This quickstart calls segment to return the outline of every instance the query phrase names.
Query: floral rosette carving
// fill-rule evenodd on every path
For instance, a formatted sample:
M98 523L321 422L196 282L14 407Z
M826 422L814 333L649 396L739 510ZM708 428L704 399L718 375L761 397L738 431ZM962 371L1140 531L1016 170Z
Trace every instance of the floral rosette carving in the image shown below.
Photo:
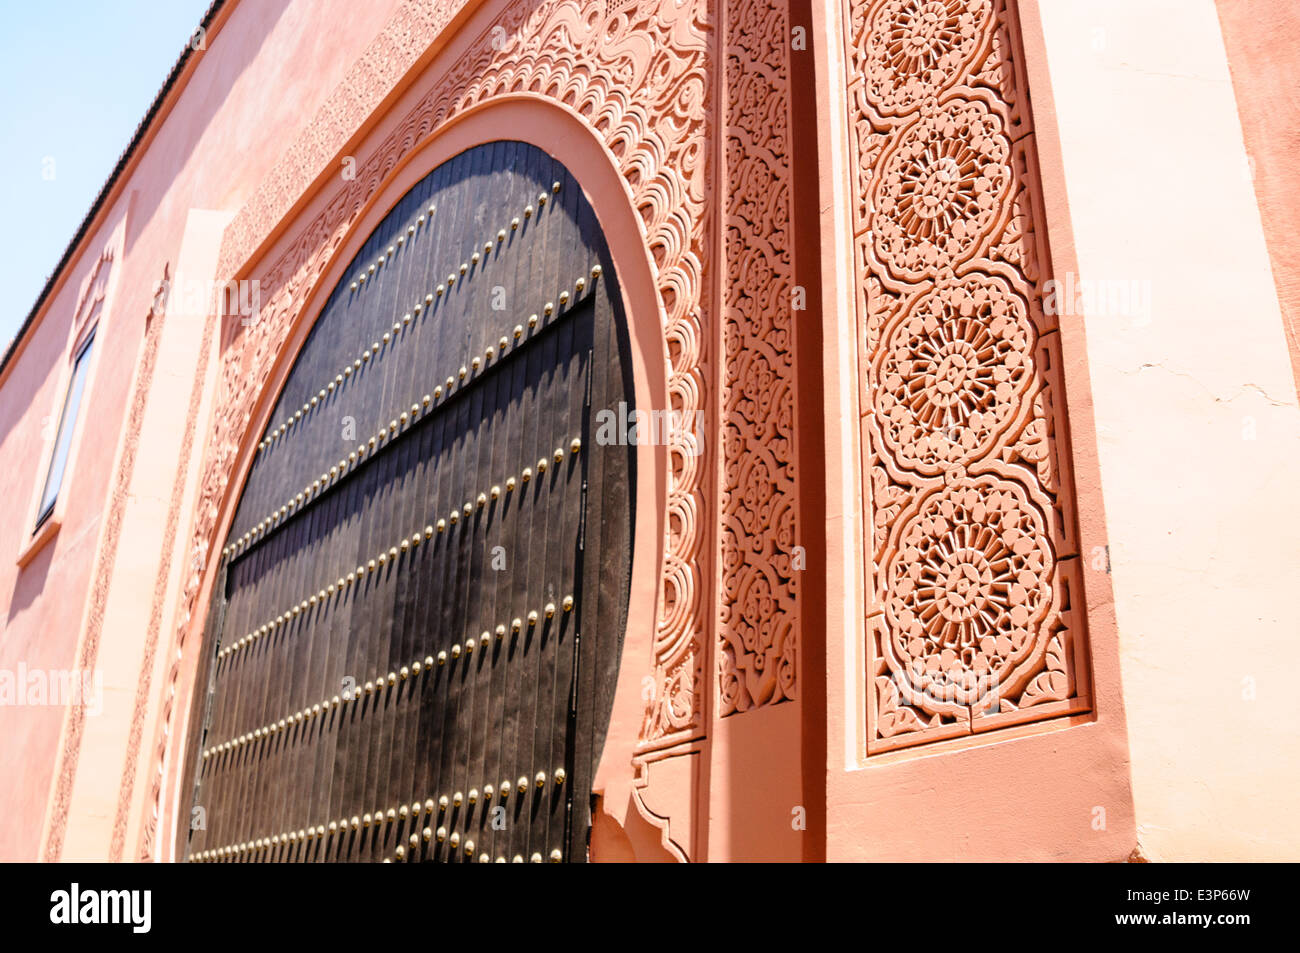
M991 0L885 0L868 20L869 28L857 65L863 76L865 93L870 103L884 116L902 116L962 77L987 46L991 13Z
M960 281L942 283L918 298L890 332L877 357L873 402L884 443L898 464L931 476L987 455L1018 415L1034 375L1032 357L1037 335L1022 300L996 279L975 273Z
M979 100L953 99L941 106L925 106L917 118L899 135L894 148L883 158L872 201L876 255L895 278L910 282L921 282L986 250L990 235L1001 225L1012 188L1011 145L1003 130L1002 119Z
M923 497L895 531L895 543L884 573L884 607L889 636L881 641L894 683L906 702L929 714L951 713L967 707L996 711L999 697L1019 690L1020 676L1040 661L1051 635L1052 578L1054 560L1041 514L1017 483L989 476L962 480L936 489Z

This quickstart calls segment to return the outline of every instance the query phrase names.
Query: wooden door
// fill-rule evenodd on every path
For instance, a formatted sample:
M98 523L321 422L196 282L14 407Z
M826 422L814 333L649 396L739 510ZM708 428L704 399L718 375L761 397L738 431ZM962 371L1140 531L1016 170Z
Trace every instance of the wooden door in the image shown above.
M521 142L495 142L471 149L442 165L406 194L372 235L326 303L292 369L243 489L212 602L186 782L194 791L193 827L180 831L180 855L196 861L525 861L586 859L591 778L606 730L625 622L633 526L632 447L596 445L595 414L632 405L619 291L603 237L578 183L551 157Z

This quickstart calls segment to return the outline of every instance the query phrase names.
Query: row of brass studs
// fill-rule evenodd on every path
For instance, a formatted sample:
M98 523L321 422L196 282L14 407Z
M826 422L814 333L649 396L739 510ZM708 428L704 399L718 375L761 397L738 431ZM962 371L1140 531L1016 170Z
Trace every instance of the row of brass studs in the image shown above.
M376 274L378 268L382 267L393 259L407 237L413 237L418 227L424 227L426 216L422 213L413 225L408 225L405 236L399 236L395 245L390 245L385 252L380 254L374 262L362 270L351 284L350 290L356 291L363 287L368 279ZM544 192L539 194L537 202L539 207L544 207L548 199L548 195ZM436 204L431 204L427 211L430 224L436 211ZM524 217L530 219L535 209L531 204L524 209ZM504 229L497 232L497 243L504 243L506 233ZM520 225L520 219L516 216L511 223L511 231L517 230ZM558 194L562 184L556 180L551 187L552 192ZM492 249L492 241L485 242L484 252L489 253ZM474 263L478 263L479 257L476 252L473 258ZM462 264L462 274L466 268Z
M431 394L426 394L364 442L324 473L224 549L222 555L227 558L241 553L354 469L367 458L417 422L421 414L427 412L435 402L451 395L459 380L464 387L472 371L477 372L485 361L490 361L497 350L489 346L484 353L484 360L474 357L469 368L462 365L456 378L449 376L444 385L437 385ZM516 325L513 336L517 344L525 333L522 325ZM503 354L510 342L503 336L496 347ZM327 392L323 390L303 408L313 407ZM535 312L528 320L528 328L535 328L539 317ZM578 278L574 285L580 294L585 286L584 278ZM542 310L548 316L553 312L555 305L549 301ZM567 290L559 296L562 306L568 302L569 296ZM599 276L601 270L599 264L592 269L593 278ZM302 415L300 410L291 423ZM283 424L278 432L286 430Z
M352 281L350 288L354 292L365 285L368 278L374 276L377 270L395 258L396 252L401 249L407 238L414 238L417 230L425 225L426 219L426 214L422 213L418 217L415 223L407 226L406 235L399 235L394 245L389 245L385 253L381 253L374 262L370 264L368 268L363 267L357 278ZM436 211L436 204L429 204L427 211L427 216L430 224Z
M385 858L383 863L402 862L407 858L407 849L405 845L398 845L393 858ZM464 855L472 859L476 845L472 839L464 839ZM460 847L461 837L460 833L451 833L448 844L453 851ZM409 839L412 859L416 856L415 851L419 844L421 838L413 833ZM550 851L549 860L553 863L561 863L563 856L561 850L557 848ZM540 852L534 852L529 859L531 863L544 863L544 858ZM492 863L490 855L485 852L478 856L478 863ZM438 839L441 844L445 837L445 829L440 827L438 831ZM522 854L516 854L513 858L513 863L525 863ZM495 862L503 864L508 862L504 856L498 856ZM423 832L425 841L431 840L427 826Z
M468 639L464 644L456 643L450 651L442 650L436 656L430 655L367 682L353 691L348 690L291 714L218 745L211 746L202 752L203 759L240 748L326 714L335 708L341 708L347 703L396 686L398 682L442 666L473 654L476 643L484 650L490 645L493 633L485 630L477 639ZM497 641L503 640L508 630L516 635L526 626L531 629L537 626L541 616L537 610L532 610L523 618L513 618L509 628L504 624L498 624L494 630ZM561 603L562 612L569 613L574 609L573 595L566 595ZM553 619L557 610L554 602L548 602L542 611L546 619Z
M239 857L276 847L324 839L371 827L379 828L409 819L414 823L424 816L441 818L453 803L457 808L466 801L472 805L480 798L480 791L472 787L466 795L459 791L450 797L446 794L433 798L376 811L294 831L283 832L238 844L208 849L189 857L190 862L205 862ZM481 797L486 802L499 795L501 801L507 801L512 791L511 781L505 779L497 790L490 783L483 786ZM446 828L425 826L420 834L410 835L411 847L417 846L421 837L427 842L436 837L440 843L448 839ZM545 788L548 780L546 772L540 770L530 782L538 794ZM521 797L529 791L530 779L521 775L512 790ZM557 787L563 785L567 777L565 769L558 766L549 778ZM461 839L459 834L451 834L452 848L458 847ZM399 858L406 852L399 847Z
M401 539L398 544L381 551L373 558L286 610L275 618L254 629L219 653L218 658L222 659L272 632L277 627L347 588L384 567L390 561L394 562L403 554L432 538L435 533L443 534L450 525L455 526L464 517L467 521L476 508L483 509L490 500L498 500L503 493L513 493L521 480L525 485L534 477L533 467L525 467L519 479L511 475L505 482L503 491L501 484L494 484L488 491L480 492L474 500L465 502L461 508L453 508L445 518L439 518L435 524L426 525L422 531L417 529L410 537ZM576 437L569 442L568 451L574 457L581 451L581 439ZM564 447L557 447L550 457L557 465L563 461L565 454ZM549 466L548 458L542 456L536 466L538 475L544 474Z
M258 454L266 449L277 439L283 436L298 422L331 393L380 352L380 342L375 342L350 364L345 366L338 375L274 431L257 445ZM457 272L448 274L446 284L438 284L434 292L428 293L405 313L401 321L393 324L391 332L385 332L381 343L386 345L391 341L395 342L402 332L422 310L429 307L457 281ZM366 282L367 274L373 275L377 267L392 259L397 248L390 245L386 254L381 256L351 284L353 292ZM494 243L489 239L483 246L484 254L491 253ZM459 275L464 276L469 268L469 262L459 265ZM498 231L497 242L503 244L507 234L503 229ZM480 252L473 252L471 263L477 265L481 259ZM545 206L546 196L543 192L538 199L539 206ZM529 204L525 210L525 218L531 217L533 206ZM518 227L519 218L512 220L512 231ZM414 235L416 226L408 226L408 235ZM551 188L558 193L560 183L556 182ZM397 247L404 243L404 237L399 235ZM431 205L428 212L431 218L436 206ZM425 219L422 214L416 223L422 225ZM567 291L560 296L567 300ZM582 282L579 278L579 289Z

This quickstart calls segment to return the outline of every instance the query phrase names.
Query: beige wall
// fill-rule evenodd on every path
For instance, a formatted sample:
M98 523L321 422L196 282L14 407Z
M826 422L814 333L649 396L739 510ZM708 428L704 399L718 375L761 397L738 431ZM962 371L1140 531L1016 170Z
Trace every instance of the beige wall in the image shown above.
M1149 283L1149 307L1108 314L1093 306L1086 325L1121 653L1139 844L1151 860L1293 860L1300 852L1300 815L1294 805L1300 732L1292 709L1297 623L1294 594L1300 590L1300 500L1294 492L1300 467L1300 410L1221 32L1213 0L1042 0L1041 9L1081 279Z

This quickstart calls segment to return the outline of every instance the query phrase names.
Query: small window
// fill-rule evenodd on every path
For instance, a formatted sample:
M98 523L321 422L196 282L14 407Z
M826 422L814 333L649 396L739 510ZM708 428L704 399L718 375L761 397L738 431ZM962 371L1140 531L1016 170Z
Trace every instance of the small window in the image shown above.
M61 415L55 444L42 494L36 526L37 530L52 513L60 490L71 446L72 435L75 429L88 371L95 335L93 330L78 351Z

